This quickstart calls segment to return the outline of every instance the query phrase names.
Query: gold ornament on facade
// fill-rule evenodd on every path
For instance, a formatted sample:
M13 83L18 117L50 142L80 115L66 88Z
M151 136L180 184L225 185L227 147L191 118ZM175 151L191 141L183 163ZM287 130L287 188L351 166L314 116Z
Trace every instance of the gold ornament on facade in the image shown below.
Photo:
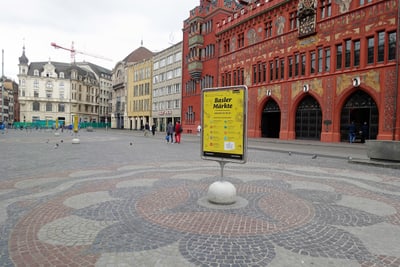
M258 93L257 100L258 102L263 101L265 97L275 96L273 97L281 101L282 96L281 91L281 86L279 85L275 85L273 86L267 86L269 87L263 86L258 89Z
M381 18L377 23L369 24L370 25L365 25L365 29L368 31L369 31L374 28L381 27L387 25L396 25L396 20L394 18L387 20L385 18Z
M342 32L336 34L335 36L335 40L339 40L344 39L348 36L356 35L360 34L360 28L356 28Z
M336 82L336 95L340 95L341 94L346 90L353 87L353 80L355 77L359 77L361 85L365 85L373 90L378 93L381 91L380 79L379 72L372 70L366 73L362 74L356 74L346 75L344 74L337 77Z
M352 76L344 74L339 76L336 79L336 95L339 95L347 89L351 87L352 85Z
M371 70L372 71L367 72L362 78L362 82L363 82L369 87L375 91L379 93L381 91L381 87L380 78L379 72Z
M323 91L322 80L320 79L315 79L311 81L310 84L313 92L321 97L322 97L323 93L324 89Z
M322 97L323 93L322 81L318 79L313 79L315 80L308 80L298 81L294 83L293 82L291 86L292 92L292 99L296 99L299 95L310 92L311 91L315 94Z
M273 93L273 94L276 99L281 100L282 98L282 92L281 94L282 90L281 85L276 85L271 89Z
M261 86L263 87L258 88L258 92L257 101L259 102L263 100L265 96L266 98L267 94L267 88L265 86Z
M301 89L303 85L303 82L298 81L291 84L291 86L292 93L291 94L293 100L298 94L300 94L302 92Z

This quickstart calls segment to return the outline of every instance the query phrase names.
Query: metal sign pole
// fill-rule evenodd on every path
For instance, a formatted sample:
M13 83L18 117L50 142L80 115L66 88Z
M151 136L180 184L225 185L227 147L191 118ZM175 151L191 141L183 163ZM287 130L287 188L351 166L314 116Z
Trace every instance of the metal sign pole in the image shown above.
M221 181L223 179L223 175L224 167L225 166L227 162L225 161L218 161L220 165L221 171Z

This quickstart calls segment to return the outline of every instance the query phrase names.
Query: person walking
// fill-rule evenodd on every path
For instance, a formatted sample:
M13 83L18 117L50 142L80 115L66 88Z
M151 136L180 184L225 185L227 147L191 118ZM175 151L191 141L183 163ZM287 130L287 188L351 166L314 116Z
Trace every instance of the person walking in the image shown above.
M356 135L356 127L354 122L353 120L349 126L349 141L350 143L354 143Z
M197 128L197 135L200 136L202 127L201 127L200 123Z
M167 136L167 143L173 143L174 127L171 121L170 121L167 126L166 129L167 127L167 132L166 130Z
M156 127L156 126L157 125L153 124L151 129L153 137L155 135Z
M369 135L369 128L367 122L364 122L361 129L361 142L364 143L366 142L364 141L370 137L368 137Z
M181 140L181 134L183 131L182 127L180 123L180 121L177 121L175 125L175 142L179 144Z
M144 136L148 136L150 129L149 123L147 121L144 128Z

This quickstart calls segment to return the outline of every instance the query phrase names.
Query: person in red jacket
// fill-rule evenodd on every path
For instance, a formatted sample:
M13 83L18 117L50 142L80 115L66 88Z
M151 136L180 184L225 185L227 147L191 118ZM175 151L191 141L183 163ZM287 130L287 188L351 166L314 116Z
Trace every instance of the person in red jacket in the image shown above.
M180 121L177 121L175 125L175 143L178 143L179 144L181 140L181 134L183 131L182 127L180 123Z

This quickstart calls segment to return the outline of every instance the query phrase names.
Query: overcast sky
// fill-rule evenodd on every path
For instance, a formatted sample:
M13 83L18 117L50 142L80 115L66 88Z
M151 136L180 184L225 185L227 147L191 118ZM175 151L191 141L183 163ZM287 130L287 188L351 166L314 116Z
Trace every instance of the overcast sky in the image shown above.
M0 48L4 50L4 75L13 79L17 80L19 58L22 54L22 48L25 44L25 51L30 63L49 60L70 63L71 59L69 51L54 48L50 44L54 42L69 49L74 41L74 48L79 51L112 59L112 61L103 60L86 55L76 54L76 61L87 61L111 69L131 52L140 46L143 39L143 46L154 52L163 50L182 40L182 33L183 21L189 17L189 11L199 5L200 0L140 1L136 0L116 0L112 1L100 0L69 0L65 1L55 0L13 0L9 1L2 1L0 21Z

